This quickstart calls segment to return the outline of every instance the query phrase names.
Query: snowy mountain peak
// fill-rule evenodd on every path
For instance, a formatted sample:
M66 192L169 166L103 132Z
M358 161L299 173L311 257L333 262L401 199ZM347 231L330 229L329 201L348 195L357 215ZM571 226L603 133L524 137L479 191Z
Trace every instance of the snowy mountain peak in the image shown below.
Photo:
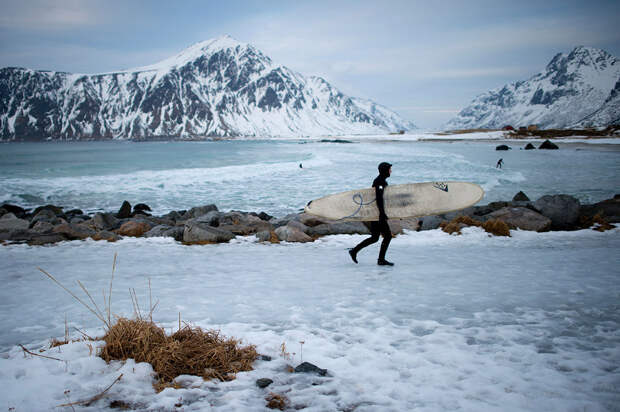
M135 138L168 137L203 138L213 136L300 136L354 134L373 134L412 129L416 126L382 105L347 96L322 79L304 76L274 62L253 46L238 41L227 35L195 44L175 55L156 64L118 72L92 75L60 73L6 68L0 70L0 139L85 138Z
M604 126L617 122L620 115L620 107L615 89L620 79L620 60L605 51L594 47L577 46L568 54L560 53L556 54L543 71L524 81L515 82L482 94L476 98L452 120L445 127L454 129L465 128L500 128L508 124L519 126L535 124L542 128L556 128L598 126Z

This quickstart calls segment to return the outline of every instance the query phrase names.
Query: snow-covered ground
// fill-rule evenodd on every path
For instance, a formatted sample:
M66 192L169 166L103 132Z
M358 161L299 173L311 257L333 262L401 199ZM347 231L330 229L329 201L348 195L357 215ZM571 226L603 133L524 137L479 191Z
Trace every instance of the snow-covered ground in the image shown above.
M307 244L259 244L252 236L221 245L185 246L167 239L128 239L115 243L84 241L66 242L52 247L0 246L3 286L0 290L1 351L0 362L0 405L8 411L72 410L58 405L90 398L104 390L122 373L122 379L89 407L74 406L75 410L106 410L112 401L120 400L139 410L232 411L266 411L264 396L270 391L288 396L292 410L304 407L307 411L449 411L614 411L620 404L620 254L620 230L540 233L513 231L511 238L491 237L477 228L469 228L460 236L450 236L438 230L401 235L393 240L387 257L397 263L393 268L376 267L377 244L361 252L358 266L351 262L346 251L364 236L332 236ZM37 353L53 337L63 337L66 318L74 338L76 326L92 336L103 335L98 320L36 269L42 267L77 293L76 280L81 280L96 298L108 289L114 253L119 253L111 302L114 313L130 317L132 309L128 288L135 288L142 308L148 307L148 278L159 304L154 319L167 328L176 328L180 311L182 318L204 328L213 328L257 346L258 352L273 357L272 361L256 361L254 372L240 373L233 382L206 382L194 377L181 377L184 388L154 393L151 366L132 362L107 364L93 353L87 342L73 343L41 353L63 361L24 355L18 343ZM286 364L298 365L303 359L329 371L328 377L287 373ZM267 390L256 387L256 379L266 377L275 381ZM290 354L290 360L280 356L282 342Z

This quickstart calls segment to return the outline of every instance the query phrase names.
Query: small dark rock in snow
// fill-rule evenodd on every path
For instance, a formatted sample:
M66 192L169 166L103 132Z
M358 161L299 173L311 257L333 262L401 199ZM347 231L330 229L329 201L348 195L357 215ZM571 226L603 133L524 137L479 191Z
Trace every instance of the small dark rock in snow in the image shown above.
M260 388L265 388L269 386L269 385L273 383L273 380L266 378L261 378L256 381L256 385Z
M327 375L327 371L326 369L322 369L308 362L303 362L294 369L296 373L316 373L321 376L325 376Z

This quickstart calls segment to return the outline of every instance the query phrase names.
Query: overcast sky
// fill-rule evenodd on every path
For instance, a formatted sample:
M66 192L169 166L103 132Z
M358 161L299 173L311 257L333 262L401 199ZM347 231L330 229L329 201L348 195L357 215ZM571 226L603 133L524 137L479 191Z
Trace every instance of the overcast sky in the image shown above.
M461 1L391 1L387 0L355 1L252 1L230 0L199 1L67 0L0 0L0 67L12 66L83 73L106 72L151 64L177 53L194 43L227 34L240 41L252 44L275 61L305 75L320 75L346 94L370 99L387 106L423 128L438 128L479 94L509 82L526 79L543 69L557 52L569 52L578 45L601 48L620 57L620 1L521 0Z

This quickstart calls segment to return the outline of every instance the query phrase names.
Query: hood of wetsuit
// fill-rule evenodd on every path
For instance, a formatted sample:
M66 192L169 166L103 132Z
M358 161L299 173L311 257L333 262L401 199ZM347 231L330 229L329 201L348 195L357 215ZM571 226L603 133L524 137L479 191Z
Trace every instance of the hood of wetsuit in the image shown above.
M390 169L392 165L391 164L386 162L383 162L378 165L378 170L381 176L382 176L385 178L389 177L390 175Z

